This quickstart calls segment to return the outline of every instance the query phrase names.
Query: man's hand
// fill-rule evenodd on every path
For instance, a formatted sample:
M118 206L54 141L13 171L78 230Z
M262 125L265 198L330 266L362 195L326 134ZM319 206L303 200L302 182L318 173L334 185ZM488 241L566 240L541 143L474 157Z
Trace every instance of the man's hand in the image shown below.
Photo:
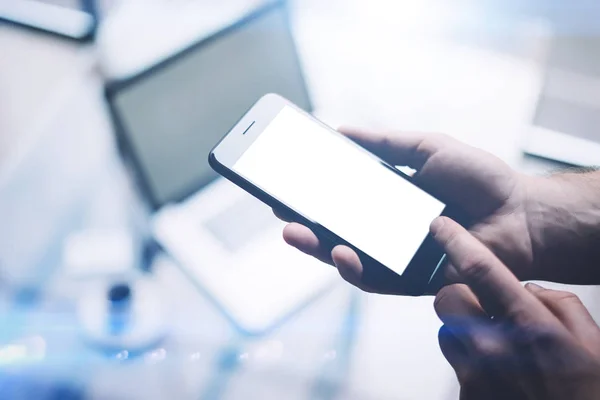
M348 130L341 130L345 135L392 165L405 165L417 170L413 178L416 183L451 206L459 209L474 222L470 227L474 234L501 255L502 259L514 266L520 278L529 278L534 274L529 270L534 256L529 238L525 206L527 195L527 178L514 172L508 165L490 154L464 144L444 135L422 134L379 134ZM292 222L282 233L286 242L304 252L336 266L343 278L361 289L371 292L390 292L381 288L367 286L362 282L363 268L357 255L347 247L339 246L331 251L308 228ZM454 280L458 278L449 267L449 279Z
M600 265L600 174L564 174L553 177L531 177L519 174L495 156L441 134L417 134L369 133L351 130L341 130L345 135L392 165L409 166L417 171L413 179L419 185L465 215L470 219L469 231L495 253L522 280L547 280L568 283L600 283L600 273L595 261ZM401 292L379 287L368 287L363 280L363 267L359 258L350 248L339 246L332 250L307 228L292 222L283 232L286 242L302 251L337 267L342 277L357 287L370 292L401 294ZM450 265L446 270L447 280L454 283L460 279ZM287 218L275 211L283 219Z
M571 400L596 399L600 397L600 330L588 312L576 296L571 293L547 290L530 283L525 289L504 264L483 244L452 220L443 217L435 220L431 228L432 234L446 252L465 284L456 284L442 288L435 299L435 310L444 324L439 335L441 350L454 369L461 385L461 399L566 399Z

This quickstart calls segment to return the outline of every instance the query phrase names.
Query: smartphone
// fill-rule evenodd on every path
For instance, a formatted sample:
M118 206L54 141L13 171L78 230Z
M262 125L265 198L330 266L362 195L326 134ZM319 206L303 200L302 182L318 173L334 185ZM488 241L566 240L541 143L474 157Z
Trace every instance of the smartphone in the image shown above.
M444 255L429 233L429 225L437 216L450 214L446 204L413 183L411 177L385 162L333 129L325 125L287 100L275 94L268 94L260 99L221 140L209 154L209 163L215 171L268 205L289 215L296 221L310 228L329 248L342 243L356 251L364 267L363 283L383 290L398 291L415 296L423 295L434 273L441 263Z

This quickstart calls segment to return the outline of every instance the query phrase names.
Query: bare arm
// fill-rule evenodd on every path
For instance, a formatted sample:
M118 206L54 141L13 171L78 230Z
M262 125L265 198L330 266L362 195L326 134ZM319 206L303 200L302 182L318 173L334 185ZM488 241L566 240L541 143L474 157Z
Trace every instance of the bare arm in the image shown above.
M578 284L600 284L600 171L587 170L579 172L570 172L557 174L547 178L533 178L528 186L527 215L528 224L533 250L533 259L534 269L542 275L536 278Z
M407 165L417 170L414 180L434 195L463 212L470 220L469 231L512 269L513 273L521 280L546 280L564 283L587 284L600 284L600 171L567 172L548 177L531 177L516 172L505 163L487 152L471 147L445 135L414 133L380 133L345 130L345 134L367 149L394 165ZM366 286L363 280L363 268L360 260L351 249L340 246L333 251L322 243L308 228L292 223L283 231L286 242L301 250L337 267L342 277L357 287L370 292L391 293L385 288ZM447 281L462 281L451 265L446 271Z

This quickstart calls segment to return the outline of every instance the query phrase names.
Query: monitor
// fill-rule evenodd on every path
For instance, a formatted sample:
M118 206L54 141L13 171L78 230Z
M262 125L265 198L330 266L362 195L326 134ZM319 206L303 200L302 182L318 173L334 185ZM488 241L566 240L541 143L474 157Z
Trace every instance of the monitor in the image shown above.
M208 153L217 142L262 95L271 92L280 94L309 111L311 105L289 24L285 2L276 2L267 5L235 24L191 46L180 53L140 74L122 82L107 86L107 97L119 137L127 155L131 158L140 178L144 190L153 206L158 208L167 203L180 201L217 178L207 162Z

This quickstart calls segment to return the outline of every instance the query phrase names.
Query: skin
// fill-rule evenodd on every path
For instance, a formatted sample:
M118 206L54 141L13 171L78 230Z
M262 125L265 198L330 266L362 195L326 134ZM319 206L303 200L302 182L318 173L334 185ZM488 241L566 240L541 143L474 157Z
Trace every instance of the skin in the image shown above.
M447 285L440 289L435 300L435 310L444 324L439 333L439 341L442 352L455 371L461 386L461 399L519 399L584 400L598 398L600 393L600 329L579 299L572 293L549 290L533 284L522 286L519 280L541 280L580 284L600 284L600 172L590 170L567 173L546 177L530 177L517 173L496 157L442 135L414 134L382 134L343 130L345 134L367 149L393 165L407 165L417 170L413 178L416 183L448 204L458 208L468 217L468 230L445 216L437 219L431 225L431 234L448 255L449 261L445 271ZM341 276L352 284L368 292L392 294L403 294L401 290L367 286L363 280L363 268L360 258L349 248L341 245L329 250L307 227L291 222L282 233L287 243L325 262L336 266Z
M578 400L597 399L600 393L600 329L579 299L571 293L551 290L532 284L523 287L511 271L487 247L454 221L442 216L432 224L431 231L438 243L442 246L465 283L447 286L440 290L435 301L436 312L444 324L439 333L439 339L441 350L456 372L461 388L460 399L523 399Z
M532 177L517 173L495 156L441 134L420 134L375 133L342 128L341 132L365 148L393 165L406 165L417 170L413 178L416 183L448 204L460 210L469 220L469 231L497 255L520 280L544 280L564 283L587 284L600 283L600 172L570 173L547 177ZM367 292L391 294L404 294L401 290L368 286L363 281L363 266L358 256L349 247L341 246L330 249L308 228L292 222L284 229L283 236L286 242L300 250L336 267L345 280ZM448 283L461 280L453 266L449 265L445 270ZM287 220L286 216L275 211L280 218Z

